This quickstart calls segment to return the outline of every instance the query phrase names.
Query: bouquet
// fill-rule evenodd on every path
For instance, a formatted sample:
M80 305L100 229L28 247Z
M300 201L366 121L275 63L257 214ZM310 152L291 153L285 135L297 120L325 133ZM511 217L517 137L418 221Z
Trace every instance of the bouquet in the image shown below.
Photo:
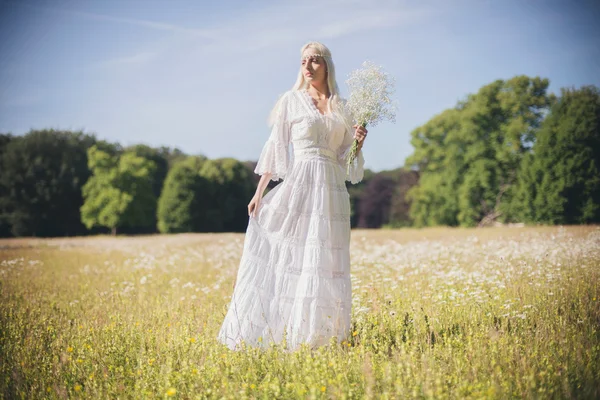
M395 80L380 67L369 61L365 61L362 65L362 69L355 70L349 74L349 78L346 82L350 90L349 98L346 105L347 110L355 121L362 126L366 128L367 124L375 126L380 122L384 120L389 120L395 123L395 115L396 107L391 98L395 90ZM357 154L358 142L355 138L347 159L348 172Z

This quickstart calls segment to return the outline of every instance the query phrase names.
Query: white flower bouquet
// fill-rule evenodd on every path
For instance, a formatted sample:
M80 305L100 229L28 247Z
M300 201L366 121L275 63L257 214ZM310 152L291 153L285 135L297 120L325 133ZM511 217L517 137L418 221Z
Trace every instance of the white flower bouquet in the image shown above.
M347 110L356 123L364 127L368 125L375 126L380 122L384 120L389 120L395 123L396 106L391 97L395 90L395 79L387 73L379 66L370 61L366 61L362 63L362 68L351 72L346 82L350 90L350 94L346 104ZM348 170L356 157L358 148L358 142L355 138L347 159Z

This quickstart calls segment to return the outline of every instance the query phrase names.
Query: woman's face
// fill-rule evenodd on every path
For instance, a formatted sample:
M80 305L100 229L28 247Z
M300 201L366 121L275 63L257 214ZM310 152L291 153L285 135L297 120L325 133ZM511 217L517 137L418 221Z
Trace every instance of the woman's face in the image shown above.
M306 81L310 84L313 83L325 83L327 79L327 73L325 61L321 56L317 55L318 53L315 49L309 48L304 51L303 56L301 62L302 68L302 72Z

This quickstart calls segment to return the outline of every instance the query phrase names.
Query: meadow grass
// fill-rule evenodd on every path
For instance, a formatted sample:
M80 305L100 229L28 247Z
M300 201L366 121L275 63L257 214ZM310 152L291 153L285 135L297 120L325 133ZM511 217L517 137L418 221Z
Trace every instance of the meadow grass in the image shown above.
M466 399L495 398L600 398L600 227L535 227L531 228L352 230L351 246L353 299L352 329L348 340L311 351L307 346L289 354L274 344L267 350L249 348L235 353L215 340L231 297L243 244L244 234L200 234L52 239L10 239L0 241L0 394L4 399L71 398L179 398L271 399L276 398L383 398Z

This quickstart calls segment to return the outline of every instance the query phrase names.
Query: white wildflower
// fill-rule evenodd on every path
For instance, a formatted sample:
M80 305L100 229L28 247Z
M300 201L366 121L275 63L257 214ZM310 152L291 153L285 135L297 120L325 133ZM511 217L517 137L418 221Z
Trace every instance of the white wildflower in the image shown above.
M346 104L347 111L358 124L364 127L368 125L375 126L380 122L384 120L389 120L395 123L396 110L396 106L391 97L395 90L395 79L385 72L381 68L370 61L365 61L362 65L362 69L355 70L349 74L349 78L346 82L350 90L349 98ZM358 143L356 139L353 143L348 159L348 168L355 159Z

